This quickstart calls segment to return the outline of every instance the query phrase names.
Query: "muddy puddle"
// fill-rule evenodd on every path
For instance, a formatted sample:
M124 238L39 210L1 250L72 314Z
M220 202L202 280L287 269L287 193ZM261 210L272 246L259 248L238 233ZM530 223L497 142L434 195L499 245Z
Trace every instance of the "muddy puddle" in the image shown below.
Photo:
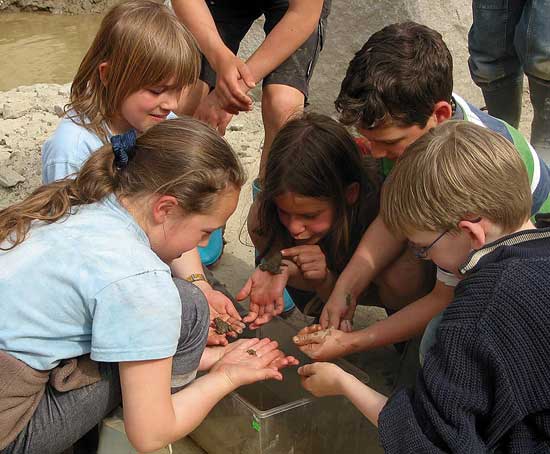
M67 16L32 13L0 13L0 91L8 90L23 85L29 85L37 83L66 83L71 81L84 55L92 41L99 26L102 15L87 15Z

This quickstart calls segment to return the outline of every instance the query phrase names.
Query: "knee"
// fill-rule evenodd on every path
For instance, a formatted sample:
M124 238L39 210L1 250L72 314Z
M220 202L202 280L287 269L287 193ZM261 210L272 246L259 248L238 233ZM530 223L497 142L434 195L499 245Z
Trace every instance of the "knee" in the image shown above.
M209 318L209 310L208 303L204 294L198 287L187 281L177 278L172 278L178 290L182 305L182 320L189 320L194 319L198 322L206 320L207 322Z
M299 114L303 111L304 101L304 95L299 91L291 87L281 86L274 90L269 84L263 92L262 101L262 108L264 124L268 127L278 130L292 117Z

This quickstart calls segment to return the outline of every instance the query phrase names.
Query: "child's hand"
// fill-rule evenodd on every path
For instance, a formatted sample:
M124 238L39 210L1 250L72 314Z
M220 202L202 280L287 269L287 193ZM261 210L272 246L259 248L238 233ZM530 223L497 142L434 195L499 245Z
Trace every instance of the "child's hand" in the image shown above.
M352 344L349 338L349 334L333 328L324 329L319 325L313 325L304 328L297 333L293 338L293 342L297 345L300 350L311 358L315 360L325 361L344 356L351 353Z
M317 397L339 395L343 393L341 381L346 372L334 364L323 362L318 362L302 366L298 369L298 373L301 377L302 387Z
M278 343L267 338L261 339L255 339L241 339L225 347L224 354L216 364L212 367L211 372L223 372L231 383L236 387L262 380L271 379L282 380L282 375L278 370L284 367L298 364L298 362L293 356L285 356L283 352L277 348Z
M226 110L230 111L234 110L239 111L248 111L252 109L252 99L245 93L255 86L254 78L245 62L230 52L228 52L216 59L215 69L217 76L215 90L217 91L221 107Z
M220 135L224 135L227 127L232 117L232 113L227 111L222 108L215 89L202 100L195 112L194 117L203 122L208 124L219 132Z
M344 293L344 294L333 292L330 296L322 311L320 318L320 324L325 329L331 327L338 328L346 332L351 332L353 323L353 318L355 311L357 302L351 293Z
M250 323L250 328L255 329L261 325L267 323L275 316L281 313L284 308L283 292L288 280L288 271L286 266L281 267L281 274L272 274L266 271L262 271L257 268L237 295L236 298L240 301L250 297L249 314L242 320L246 323Z
M283 257L291 259L299 268L304 278L311 280L324 281L327 277L329 273L327 266L325 254L318 245L303 245L285 249L281 251Z

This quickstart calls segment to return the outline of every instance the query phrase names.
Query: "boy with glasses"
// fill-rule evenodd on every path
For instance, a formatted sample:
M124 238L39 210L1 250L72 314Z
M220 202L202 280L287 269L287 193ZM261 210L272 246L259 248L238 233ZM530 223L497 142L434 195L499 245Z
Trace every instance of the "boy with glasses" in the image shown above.
M436 333L437 341L428 351L414 391L401 388L388 399L333 364L316 362L299 368L303 386L317 396L344 394L378 427L381 443L386 453L468 453L507 452L522 453L549 452L550 434L550 345L546 340L550 338L550 229L536 229L531 221L532 194L526 167L510 142L486 128L462 121L450 121L430 131L411 146L396 165L383 188L381 203L381 219L395 235L406 237L429 259L461 278L451 303L443 312Z

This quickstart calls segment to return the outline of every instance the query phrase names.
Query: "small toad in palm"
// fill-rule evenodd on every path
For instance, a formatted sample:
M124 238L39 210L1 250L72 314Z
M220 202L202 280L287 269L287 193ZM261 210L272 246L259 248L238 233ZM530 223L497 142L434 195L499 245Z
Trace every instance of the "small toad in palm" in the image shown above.
M217 334L226 334L232 331L234 331L234 328L228 323L219 317L217 317L213 320L214 322L215 330Z
M282 272L281 268L282 264L282 255L280 252L276 252L268 258L262 261L259 266L260 270L268 272L272 274L281 274Z

